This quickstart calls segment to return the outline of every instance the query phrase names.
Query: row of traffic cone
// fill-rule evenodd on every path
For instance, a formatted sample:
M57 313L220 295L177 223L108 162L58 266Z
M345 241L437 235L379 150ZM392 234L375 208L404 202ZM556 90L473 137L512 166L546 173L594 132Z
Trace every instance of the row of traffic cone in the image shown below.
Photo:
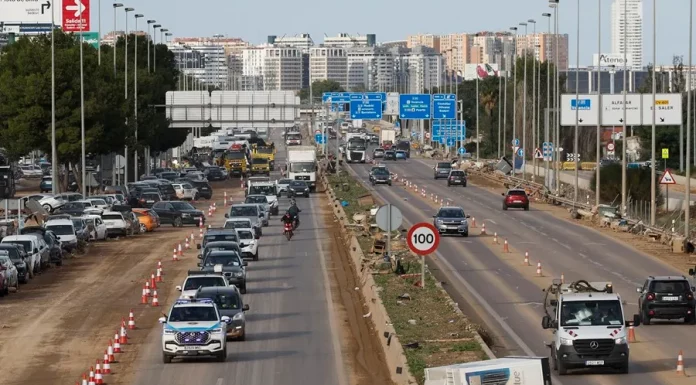
M150 279L146 281L143 287L141 297L141 304L147 305L149 302L149 297L153 297L152 298L151 306L155 307L159 307L159 301L157 291L157 283L163 282L163 276L164 274L161 259L158 263L157 268L155 273L152 273ZM174 254L174 261L178 261L176 248Z

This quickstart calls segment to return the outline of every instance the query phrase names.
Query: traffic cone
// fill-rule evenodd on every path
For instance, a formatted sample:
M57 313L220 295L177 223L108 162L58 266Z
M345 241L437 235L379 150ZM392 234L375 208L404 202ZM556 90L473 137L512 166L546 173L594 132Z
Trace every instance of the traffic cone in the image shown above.
M476 228L477 227L476 224L476 218L474 217L472 217L472 222L471 226L472 228Z
M125 345L128 343L128 339L127 335L126 328L122 326L120 330L119 342L121 345Z
M201 228L199 230L199 239L202 239L203 237L203 228L201 225Z
M188 250L190 249L190 246L189 239L190 238L186 237L185 242L185 249Z
M565 278L563 273L561 273L561 277L560 279L562 284L565 283Z
M108 355L106 349L104 353L103 364L103 373L106 374L111 374L111 372L109 360Z
M175 247L173 252L172 261L176 262L177 260L178 262L178 257L176 247Z
M161 260L158 260L158 270L160 270L161 275L164 275L163 271L163 267L162 262Z
M95 378L94 367L90 367L89 376L89 384L91 385L95 385Z
M178 257L180 257L182 256L182 246L180 242L178 245L178 247L177 251Z
M148 298L147 289L145 285L144 285L142 290L141 303L142 304L147 304L148 302Z
M151 272L150 285L153 290L156 289L157 289L156 282L155 274Z
M148 281L147 280L145 284L146 292L147 296L151 296L151 291L150 282Z
M636 339L634 326L632 324L629 326L628 333L628 343L637 342Z
M677 360L677 364L676 373L678 374L685 375L683 360L683 351L681 350L680 349Z
M202 218L203 217L199 218L199 228L201 228L202 230L203 226L203 222Z
M190 240L191 246L192 248L195 243L195 238L193 230L191 233Z
M213 209L213 213L214 212L217 210L216 203L217 202L213 202L213 207L212 205Z
M84 373L83 372L81 385L88 385L87 375L88 374Z
M503 251L504 253L508 253L510 252L509 249L509 244L507 240L507 239L504 240Z
M208 230L212 229L212 225L209 224L208 226Z
M494 232L494 238L493 240L494 244L498 244L498 241L497 232Z
M109 340L109 344L107 348L108 361L111 363L112 363L116 362L114 353L115 353L113 344L112 340Z
M529 253L527 252L525 252L524 261L524 265L528 266L530 265L529 262Z
M537 264L536 275L539 277L543 276L542 270L541 263L539 260Z
M158 268L156 271L156 282L163 282L161 268Z
M119 335L118 330L115 334L114 341L113 345L114 353L120 353L122 352L121 347L119 340Z
M152 302L151 306L156 307L158 307L159 306L158 295L156 290L154 290Z
M95 372L95 381L97 385L102 385L104 384L101 367L100 360L98 360L96 361Z
M132 330L136 329L136 328L133 309L130 309L129 313L128 328L128 329Z
M481 232L480 235L486 235L486 232L485 223L483 223L481 228Z
M224 206L227 207L227 193L225 190L224 195Z

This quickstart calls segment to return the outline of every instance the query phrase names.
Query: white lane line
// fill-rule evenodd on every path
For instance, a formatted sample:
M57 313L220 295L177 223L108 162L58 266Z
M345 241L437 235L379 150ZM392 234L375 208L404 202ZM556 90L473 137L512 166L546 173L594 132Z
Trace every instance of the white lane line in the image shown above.
M493 221L495 220L489 219L484 219L484 221L487 221L496 225L497 225L497 222Z
M224 379L222 378L218 378L216 382L216 385L223 385L224 383Z

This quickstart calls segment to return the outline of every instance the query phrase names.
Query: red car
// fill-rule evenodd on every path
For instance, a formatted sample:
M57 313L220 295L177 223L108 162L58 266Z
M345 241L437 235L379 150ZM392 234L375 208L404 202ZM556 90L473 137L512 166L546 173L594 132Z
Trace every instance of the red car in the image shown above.
M506 192L501 194L505 197L504 198L502 207L505 211L509 208L522 208L526 211L530 210L529 209L529 199L527 195L525 190L521 189L511 189Z

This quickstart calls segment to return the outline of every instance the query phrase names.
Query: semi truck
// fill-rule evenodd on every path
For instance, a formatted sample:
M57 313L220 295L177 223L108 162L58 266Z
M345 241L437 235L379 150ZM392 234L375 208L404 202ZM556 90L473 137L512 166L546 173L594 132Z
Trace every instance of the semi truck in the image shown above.
M542 319L542 328L553 331L552 341L549 345L553 369L560 375L565 375L571 369L586 369L606 367L617 369L621 373L629 373L629 352L628 327L640 325L640 317L635 313L632 321L625 321L623 303L620 296L613 292L612 282L592 282L581 280L565 284L559 279L554 279L551 285L545 290L544 305L545 314Z
M355 162L362 163L366 163L367 140L359 136L349 138L347 144L346 149L344 154L346 162L349 163Z
M391 148L394 144L396 140L396 131L391 129L381 129L380 134L380 146L385 149L391 149Z
M476 384L507 385L552 385L551 372L549 366L549 359L545 357L511 357L465 363L425 369L425 385L472 385Z
M288 178L294 180L303 180L309 185L312 192L316 191L317 175L317 160L316 151L313 146L294 146L288 148L287 164Z

